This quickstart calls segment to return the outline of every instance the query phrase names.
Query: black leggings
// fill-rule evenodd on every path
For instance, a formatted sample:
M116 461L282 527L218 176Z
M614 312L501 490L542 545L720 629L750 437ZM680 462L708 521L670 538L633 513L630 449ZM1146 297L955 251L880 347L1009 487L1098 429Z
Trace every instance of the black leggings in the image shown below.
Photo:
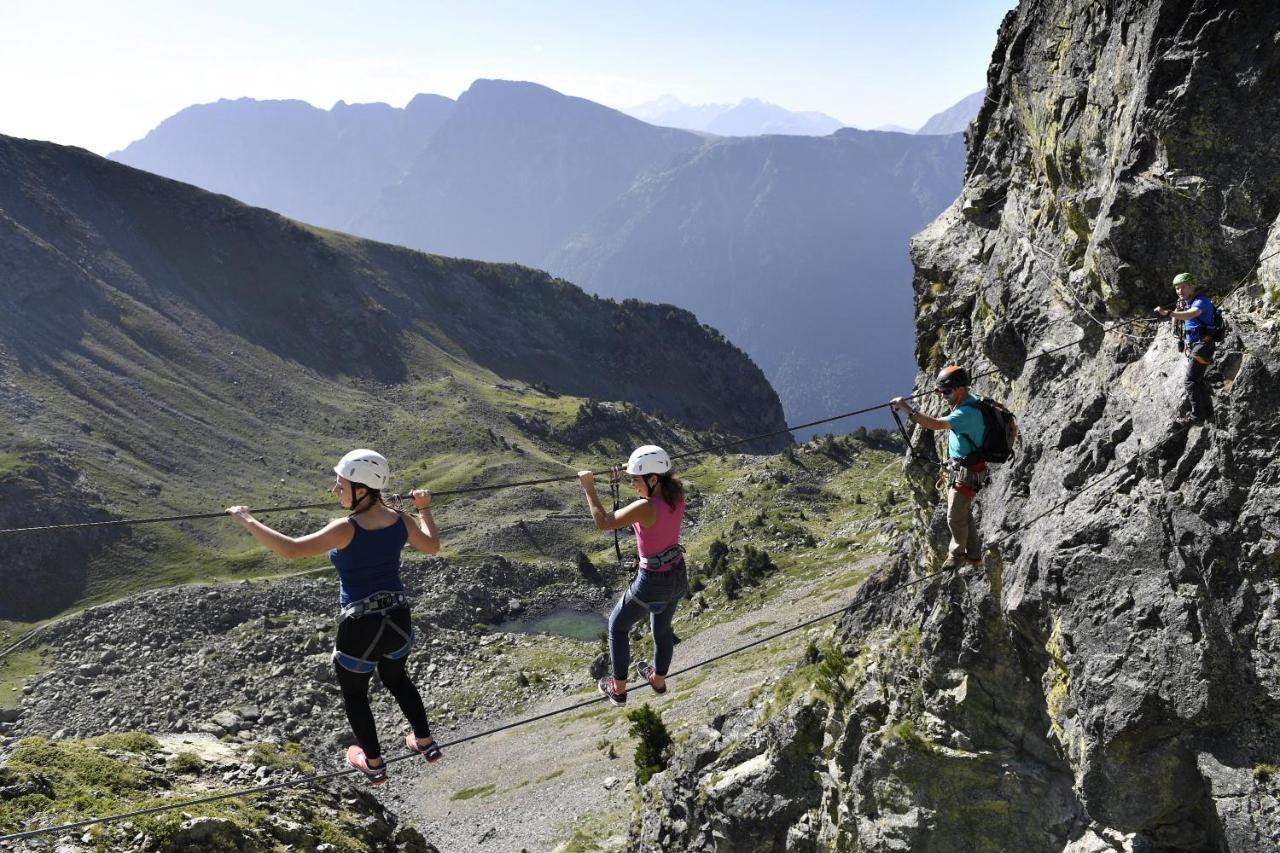
M369 657L377 660L376 670L382 683L394 697L411 726L416 739L425 741L432 736L421 696L406 671L407 656L395 659L380 656L405 644L400 634L386 629L383 636L387 638ZM335 661L335 669L343 697L346 714L357 742L369 758L381 757L381 748L368 696L368 689L373 673L353 672ZM348 619L339 624L337 650L358 656L365 652L380 627L382 616L370 614L357 619ZM408 633L410 621L408 608L403 608L386 615Z

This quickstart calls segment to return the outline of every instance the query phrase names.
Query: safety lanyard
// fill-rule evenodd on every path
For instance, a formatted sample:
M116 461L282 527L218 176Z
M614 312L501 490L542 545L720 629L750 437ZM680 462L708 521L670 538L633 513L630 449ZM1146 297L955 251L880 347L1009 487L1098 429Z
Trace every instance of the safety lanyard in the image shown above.
M614 466L610 468L610 487L613 503L613 511L615 516L620 507L620 486L621 474L619 466ZM619 538L619 532L616 527L613 531L615 551L620 569L623 564Z

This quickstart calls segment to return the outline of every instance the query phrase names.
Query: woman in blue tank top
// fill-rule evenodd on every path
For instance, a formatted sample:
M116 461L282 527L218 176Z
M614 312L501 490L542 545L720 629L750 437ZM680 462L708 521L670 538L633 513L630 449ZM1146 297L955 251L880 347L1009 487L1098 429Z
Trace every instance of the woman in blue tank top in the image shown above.
M421 696L406 671L406 661L414 640L408 599L400 575L400 552L407 542L426 554L439 552L439 535L430 510L431 494L424 489L410 492L419 515L416 519L382 504L381 493L390 479L387 461L380 453L360 448L345 455L334 468L337 477L332 490L351 515L336 519L317 532L301 537L289 537L254 519L247 506L233 506L226 511L270 550L289 559L328 553L339 575L341 612L333 657L346 711L356 742L347 751L347 760L376 784L386 781L386 770L368 697L368 688L374 670L395 698L412 727L405 746L435 762L442 754L432 737Z

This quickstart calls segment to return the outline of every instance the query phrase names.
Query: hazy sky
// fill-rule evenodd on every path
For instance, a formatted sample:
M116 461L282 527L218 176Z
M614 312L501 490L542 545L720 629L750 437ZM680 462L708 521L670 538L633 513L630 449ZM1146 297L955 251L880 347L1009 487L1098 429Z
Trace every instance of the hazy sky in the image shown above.
M611 2L607 0L512 0L347 2L131 0L0 0L0 133L78 145L103 154L121 148L185 106L226 97L297 98L327 109L336 101L383 101L400 107L419 91L457 97L476 77L529 80L616 107L629 107L669 92L687 103L732 102L752 96L795 110L819 110L853 125L868 127L894 123L912 127L983 86L998 24L1016 0L778 0Z

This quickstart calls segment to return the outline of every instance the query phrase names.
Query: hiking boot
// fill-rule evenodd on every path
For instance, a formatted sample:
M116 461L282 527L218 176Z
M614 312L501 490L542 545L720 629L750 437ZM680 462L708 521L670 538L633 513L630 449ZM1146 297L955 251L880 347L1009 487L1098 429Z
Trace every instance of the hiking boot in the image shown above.
M609 701L613 705L617 707L621 707L625 705L627 696L625 689L620 693L614 691L613 685L614 679L607 676L598 680L597 685L598 689Z
M964 559L965 565L974 566L982 566L985 562L983 556L979 555L976 556L972 555L966 555Z
M964 560L959 561L953 556L949 555L943 562L940 567L940 570L946 571L955 569L959 567Z

